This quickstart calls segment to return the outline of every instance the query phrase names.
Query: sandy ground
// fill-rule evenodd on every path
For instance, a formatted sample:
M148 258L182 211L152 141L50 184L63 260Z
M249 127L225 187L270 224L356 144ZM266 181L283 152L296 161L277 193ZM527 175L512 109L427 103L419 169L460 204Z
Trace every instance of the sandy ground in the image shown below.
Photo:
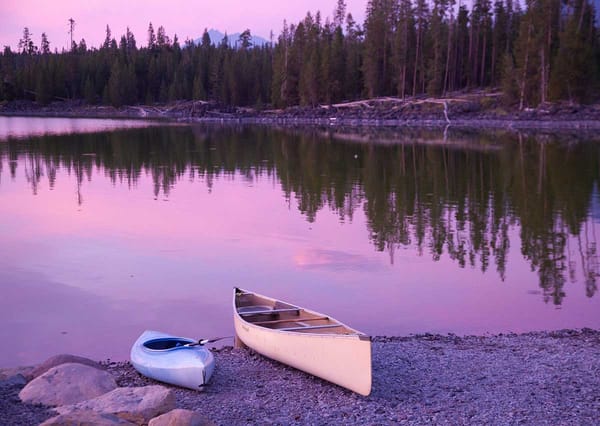
M586 329L549 332L473 337L426 335L406 337L377 337L373 339L373 390L370 396L364 397L265 358L249 350L234 350L228 346L214 352L217 368L209 386L202 393L175 388L178 407L199 411L218 425L309 424L313 425L400 424L514 424L591 425L600 422L600 331ZM53 414L48 408L21 404L17 395L23 384L0 381L0 423L8 425L37 424ZM105 362L106 366L115 376L120 386L141 386L155 383L137 374L128 362Z

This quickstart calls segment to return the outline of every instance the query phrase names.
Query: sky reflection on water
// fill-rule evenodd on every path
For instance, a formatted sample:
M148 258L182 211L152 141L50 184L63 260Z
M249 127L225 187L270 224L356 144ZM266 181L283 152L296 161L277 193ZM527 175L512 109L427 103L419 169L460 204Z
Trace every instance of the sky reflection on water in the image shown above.
M10 138L17 139L25 138L35 136L91 133L121 129L141 128L159 124L161 123L144 120L123 119L117 120L86 118L52 118L52 119L40 117L12 117L0 116L0 141L6 140Z
M520 150L511 139L493 150L449 149L437 146L372 146L291 132L177 127L113 131L86 135L55 136L0 143L0 325L0 339L13 343L0 349L0 366L38 362L55 353L70 352L94 358L127 359L130 345L144 329L155 329L192 337L212 337L232 334L231 291L236 285L322 311L372 335L403 335L420 332L473 334L588 327L600 328L600 303L594 288L597 271L598 204L589 201L597 197L598 169L581 162L599 160L597 144L573 149L558 143L548 143L543 154L532 141L520 145L525 163L512 154ZM546 170L556 158L563 158L561 174L539 175L540 157ZM522 182L532 175L540 185L521 194ZM557 181L564 181L570 192L563 192Z

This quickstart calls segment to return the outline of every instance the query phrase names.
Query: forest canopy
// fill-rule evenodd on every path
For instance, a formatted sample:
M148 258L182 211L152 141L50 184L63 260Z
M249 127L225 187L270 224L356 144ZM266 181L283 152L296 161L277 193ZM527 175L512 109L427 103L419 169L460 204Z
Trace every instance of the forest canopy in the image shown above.
M307 14L302 21L290 24L284 21L279 37L263 45L252 46L251 30L244 31L237 40L211 40L206 29L200 41L186 40L182 45L176 35L169 37L161 25L157 30L149 23L145 45L141 47L129 29L117 40L107 24L104 43L96 47L88 47L85 40L71 41L71 49L52 52L50 42L44 33L38 47L29 28L25 27L16 52L6 46L0 56L0 101L27 99L46 104L54 100L81 99L90 104L125 105L163 103L178 100L208 100L227 106L275 107L310 106L383 96L410 97L421 96L447 96L453 92L486 89L501 91L504 103L522 109L553 101L588 103L600 99L600 41L594 6L590 0L525 0L524 4L511 0L474 0L470 9L455 0L369 0L365 22L359 25L346 10L345 0L339 0L332 16L324 19L319 12Z

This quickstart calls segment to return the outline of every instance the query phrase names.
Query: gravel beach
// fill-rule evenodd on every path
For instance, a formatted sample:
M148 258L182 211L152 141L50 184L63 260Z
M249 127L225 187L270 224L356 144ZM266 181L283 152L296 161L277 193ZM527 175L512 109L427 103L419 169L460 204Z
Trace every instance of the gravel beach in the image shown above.
M217 368L209 386L202 393L175 388L178 407L198 411L218 425L309 424L314 425L337 424L453 424L518 424L587 425L598 424L600 417L600 331L584 329L507 335L460 337L456 336L422 335L407 337L374 337L373 342L373 390L370 396L364 397L265 358L249 350L235 350L229 347L214 350ZM18 393L24 384L18 380L0 381L0 423L8 425L36 425L54 414L47 407L27 405L20 402ZM143 386L157 383L139 375L128 362L109 361L102 362L115 377L119 386Z

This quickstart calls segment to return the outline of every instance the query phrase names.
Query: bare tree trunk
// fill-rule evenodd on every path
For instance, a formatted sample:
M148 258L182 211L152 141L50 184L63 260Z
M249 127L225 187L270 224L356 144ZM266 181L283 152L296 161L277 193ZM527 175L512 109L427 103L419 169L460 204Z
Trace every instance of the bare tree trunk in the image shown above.
M444 78L443 91L444 96L447 93L448 87L449 72L450 62L450 56L452 37L454 24L453 11L451 10L450 20L450 24L448 30L447 50L446 55L446 61Z
M484 28L483 40L482 49L481 63L480 80L480 86L484 86L485 84L485 73L486 55L487 33Z
M579 35L581 32L582 27L583 23L584 13L586 9L587 4L587 0L581 0L581 9L578 24L577 34Z
M380 83L380 94L388 94L387 89L386 79L387 69L387 29L386 27L384 32L383 53L382 76L382 80Z
M469 34L469 43L468 62L468 66L471 67L472 66L473 50L473 24L470 25ZM472 85L472 73L470 68L469 72L470 70L468 77L467 85L470 86Z
M525 55L522 78L520 84L520 97L519 110L523 110L525 93L526 81L528 64L529 60L529 50L531 38L532 24L531 21L528 26L527 40L526 44Z
M284 43L284 74L282 84L280 90L280 97L284 104L287 105L287 92L288 80L287 76L288 70L288 53L287 40L285 40Z
M417 73L419 61L420 49L421 27L419 23L419 28L417 32L417 41L415 62L415 66L413 76L413 97L416 96L417 80Z
M541 63L540 66L541 70L540 91L540 102L543 103L546 101L546 74L545 53L545 49L543 45L540 48L540 59Z
M490 74L491 78L490 82L492 86L496 86L496 70L495 72L496 65L496 61L497 41L497 37L492 36L492 44L491 65L491 72Z
M426 88L425 84L426 82L425 77L425 73L423 72L421 72L421 78L422 86L421 93L425 93L426 92ZM425 65L424 58L425 60L425 55L422 54L421 57L421 70L423 70L425 69Z
M406 98L405 97L406 91L406 76L407 72L408 52L408 17L405 17L404 27L403 32L403 46L404 50L403 54L404 56L402 70L402 99Z
M542 44L540 53L541 57L541 87L540 99L541 103L545 103L547 100L548 92L548 88L550 68L550 58L552 35L552 13L548 11L546 34L546 45Z

